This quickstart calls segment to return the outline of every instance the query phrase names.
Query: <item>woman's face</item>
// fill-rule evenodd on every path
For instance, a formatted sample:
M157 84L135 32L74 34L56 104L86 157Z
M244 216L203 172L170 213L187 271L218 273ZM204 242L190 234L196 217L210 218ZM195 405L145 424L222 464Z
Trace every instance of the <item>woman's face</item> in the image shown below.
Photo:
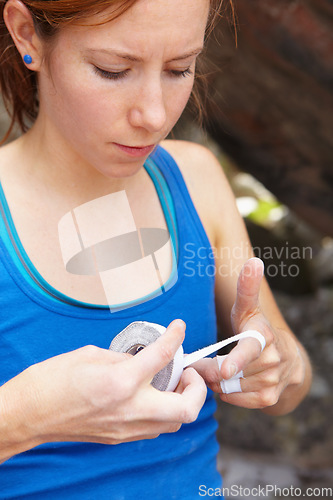
M98 26L94 25L102 16L91 19L83 26L65 28L60 33L48 65L42 64L39 75L40 117L46 134L61 148L62 152L70 151L105 175L119 177L130 175L137 171L156 144L168 135L184 109L192 89L196 57L202 48L210 0L138 0L133 7L115 20Z

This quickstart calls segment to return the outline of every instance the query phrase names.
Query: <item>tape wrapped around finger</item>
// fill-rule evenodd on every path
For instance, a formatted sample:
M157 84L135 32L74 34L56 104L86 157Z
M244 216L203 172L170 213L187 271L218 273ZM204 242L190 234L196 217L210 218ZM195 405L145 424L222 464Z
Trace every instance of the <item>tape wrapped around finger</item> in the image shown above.
M242 391L240 380L241 378L245 378L244 377L242 369L241 371L237 373L230 379L226 380L227 379L222 379L220 383L221 388L223 393L228 394L239 392L243 392ZM224 356L216 356L218 364L220 370L223 362L227 355L222 355Z
M240 393L242 392L241 383L241 378L239 378L233 377L233 378L226 380L222 380L220 383L221 388L223 393L226 394L236 393Z
M183 369L226 346L241 339L251 337L257 339L261 345L261 351L265 346L265 339L258 331L250 330L236 335L230 338L204 348L184 356L183 346L179 347L173 360L155 375L151 383L157 389L163 391L173 391L177 386L182 374ZM158 324L141 321L137 321L130 324L116 336L115 336L110 345L109 349L118 352L128 353L134 355L155 341L166 332L166 328ZM241 392L240 380L243 376L243 372L240 372L231 379L223 382L224 388L230 392ZM224 358L223 356L217 356L220 368Z

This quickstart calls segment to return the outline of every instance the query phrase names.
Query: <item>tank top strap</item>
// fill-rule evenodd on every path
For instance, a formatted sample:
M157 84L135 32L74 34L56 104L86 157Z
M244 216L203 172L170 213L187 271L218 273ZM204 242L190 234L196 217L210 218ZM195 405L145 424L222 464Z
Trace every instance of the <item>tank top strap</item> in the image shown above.
M175 222L178 226L178 246L182 239L181 235L186 234L188 238L194 232L197 234L196 243L201 244L208 250L211 246L209 239L195 207L180 169L174 158L162 147L158 146L150 157L158 167L159 170L168 184L168 190L172 195L172 200L174 212L174 218ZM182 244L186 244L185 240Z
M31 261L24 248L17 233L6 198L6 197L0 182L0 234L3 244L19 273L29 284L34 290L54 300L83 307L91 307L109 309L107 305L90 304L71 298L60 292L50 285L40 274ZM161 172L157 163L152 159L148 158L144 166L154 185L160 201L169 232L176 259L173 260L171 274L165 286L167 289L168 283L172 283L177 270L178 254L178 235L175 210L172 196L168 184ZM124 307L128 307L131 303L119 305L120 309ZM156 295L152 292L145 300Z

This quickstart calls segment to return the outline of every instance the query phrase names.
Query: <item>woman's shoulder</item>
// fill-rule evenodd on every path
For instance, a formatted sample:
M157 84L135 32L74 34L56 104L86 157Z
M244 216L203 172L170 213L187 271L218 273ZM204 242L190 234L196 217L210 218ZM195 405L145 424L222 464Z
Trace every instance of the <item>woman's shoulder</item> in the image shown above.
M216 237L221 215L235 203L233 194L228 181L225 175L221 164L217 158L208 148L203 145L186 141L174 140L165 140L160 145L173 157L181 172L192 200L208 234L213 245L216 241Z
M199 175L204 172L216 170L216 168L221 169L221 166L216 157L208 148L200 144L188 141L180 140L165 140L161 142L161 146L168 151L169 154L173 157L184 174L187 175L190 171L196 175Z
M172 156L180 169L187 185L190 190L194 190L196 195L203 195L207 194L212 195L212 190L217 191L219 195L223 194L224 189L230 189L229 184L224 173L222 165L216 156L206 147L200 144L187 141L175 140L166 140L161 142L161 146Z

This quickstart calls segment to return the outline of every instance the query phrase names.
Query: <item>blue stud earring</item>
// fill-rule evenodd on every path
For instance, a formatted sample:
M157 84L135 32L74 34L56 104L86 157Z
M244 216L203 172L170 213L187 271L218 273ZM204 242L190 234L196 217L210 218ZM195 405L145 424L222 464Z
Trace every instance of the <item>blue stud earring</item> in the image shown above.
M25 63L29 65L30 64L32 63L32 58L29 54L25 54L27 55L24 55L23 59Z

